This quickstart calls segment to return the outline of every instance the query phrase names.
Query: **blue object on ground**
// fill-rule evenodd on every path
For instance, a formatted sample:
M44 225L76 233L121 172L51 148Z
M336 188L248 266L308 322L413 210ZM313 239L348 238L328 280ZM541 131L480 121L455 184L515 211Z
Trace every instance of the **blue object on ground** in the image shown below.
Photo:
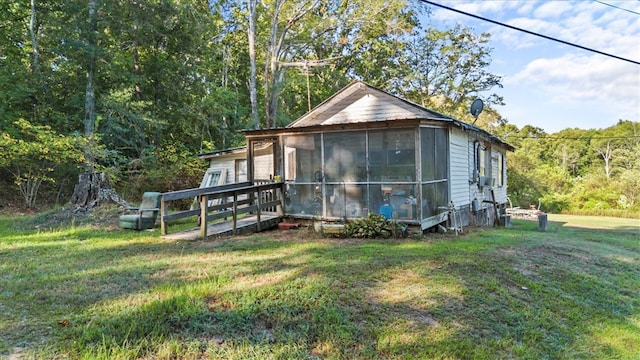
M393 210L393 206L392 206L388 203L384 203L380 206L379 210L379 214L385 216L385 218L390 219L392 218Z

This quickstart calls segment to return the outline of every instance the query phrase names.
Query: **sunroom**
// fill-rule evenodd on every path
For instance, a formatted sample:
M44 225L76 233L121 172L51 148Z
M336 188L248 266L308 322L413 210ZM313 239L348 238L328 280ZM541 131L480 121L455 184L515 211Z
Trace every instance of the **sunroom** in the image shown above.
M327 220L343 220L364 217L370 213L381 214L391 219L414 224L434 224L442 221L442 214L448 211L448 165L447 147L448 129L426 126L409 127L391 127L320 132L291 133L281 135L283 167L283 179L286 191L285 214L289 216L319 218Z

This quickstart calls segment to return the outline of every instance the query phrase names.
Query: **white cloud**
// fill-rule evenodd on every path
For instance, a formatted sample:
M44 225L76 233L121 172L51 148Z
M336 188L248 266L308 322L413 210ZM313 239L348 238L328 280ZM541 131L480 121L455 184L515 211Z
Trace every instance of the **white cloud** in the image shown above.
M628 109L637 109L640 113L640 76L637 65L623 63L618 60L606 58L597 55L587 56L566 55L558 58L548 59L537 59L531 62L521 71L505 80L505 85L524 85L529 84L531 91L544 92L553 103L571 102L575 103L600 104L597 106L616 107ZM640 121L636 112L635 121Z
M502 94L507 104L502 111L509 116L530 114L529 102L522 100L535 97L544 109L545 117L527 117L531 125L555 127L562 126L567 120L567 114L580 114L579 126L587 128L597 127L605 121L616 121L621 118L640 122L640 66L575 47L485 22L445 10L436 10L440 19L444 24L460 23L492 35L491 46L495 48L491 71L504 76L504 88ZM480 0L458 1L439 0L441 4L544 35L636 61L640 61L640 16L593 1L484 1ZM608 0L607 3L640 12L640 1L624 1Z
M536 9L533 13L534 16L540 18L558 18L568 11L572 8L571 3L563 1L559 1L555 2L548 2L544 3Z

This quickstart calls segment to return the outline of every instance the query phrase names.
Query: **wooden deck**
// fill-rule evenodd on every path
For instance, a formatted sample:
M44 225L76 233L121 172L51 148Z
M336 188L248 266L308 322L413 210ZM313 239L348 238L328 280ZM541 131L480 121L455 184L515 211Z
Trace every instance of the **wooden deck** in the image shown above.
M254 185L248 182L203 188L189 189L170 192L161 194L160 210L161 235L166 239L187 240L198 239L229 234L242 234L250 232L257 232L278 226L281 218L284 199L283 183L264 180ZM168 203L172 201L194 198L198 199L199 208L168 213ZM197 226L189 230L168 234L168 228L169 222L189 218L194 219Z
M208 224L207 229L207 237L213 237L217 236L230 235L234 233L232 220L228 220L226 221L219 222L212 224ZM253 215L254 216L247 216L237 220L236 227L236 234L244 234L258 231L257 216ZM164 238L174 240L192 240L201 239L201 229L199 227L191 229L165 235L161 236ZM280 221L280 217L276 215L263 214L261 215L260 230L270 229L278 226Z

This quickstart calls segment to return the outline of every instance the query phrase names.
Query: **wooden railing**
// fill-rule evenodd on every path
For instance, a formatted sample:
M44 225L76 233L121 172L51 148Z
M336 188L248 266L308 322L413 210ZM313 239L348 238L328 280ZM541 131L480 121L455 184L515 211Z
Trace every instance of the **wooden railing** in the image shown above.
M238 217L244 214L254 214L257 218L257 228L260 232L262 212L275 212L282 216L284 200L283 182L270 182L253 185L249 182L238 183L205 188L190 189L163 193L161 197L160 219L162 236L167 234L168 222L190 217L198 217L201 238L205 238L207 234L207 224L212 221L231 218L233 233L236 233ZM172 201L197 198L200 208L191 210L168 213L168 203Z

